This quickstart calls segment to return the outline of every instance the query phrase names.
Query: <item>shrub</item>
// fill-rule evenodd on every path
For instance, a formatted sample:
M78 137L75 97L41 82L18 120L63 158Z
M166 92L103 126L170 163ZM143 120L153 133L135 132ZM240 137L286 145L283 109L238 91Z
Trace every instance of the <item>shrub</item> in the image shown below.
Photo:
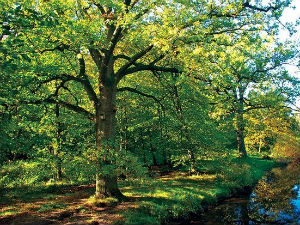
M45 160L41 160L37 161L18 161L2 166L0 173L0 186L5 187L14 187L19 186L36 184L42 182L48 181L51 178L52 174L52 169L48 162Z

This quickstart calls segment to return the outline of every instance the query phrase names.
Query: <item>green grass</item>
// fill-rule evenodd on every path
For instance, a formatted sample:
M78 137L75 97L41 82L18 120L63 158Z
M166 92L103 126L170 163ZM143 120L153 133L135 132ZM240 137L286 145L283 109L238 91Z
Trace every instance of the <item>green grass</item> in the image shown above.
M267 170L280 165L271 160L263 160L257 157L241 158L228 157L212 160L198 160L200 171L198 175L188 176L184 170L171 173L167 176L159 178L149 178L141 182L134 183L134 182L121 181L119 185L123 194L131 199L133 207L122 208L119 213L123 215L122 219L116 222L122 224L163 224L177 218L188 220L191 214L201 212L207 205L216 204L219 199L228 197L248 186L253 186L264 174ZM0 190L0 203L5 204L7 208L2 211L0 216L4 216L18 214L17 207L13 208L9 205L19 202L28 202L28 208L37 199L42 199L42 205L34 208L35 212L46 212L57 209L62 209L68 206L61 200L57 200L58 197L64 197L73 195L77 190L72 188L76 185L58 184L52 184L34 185L15 188L7 188ZM116 206L117 202L115 198L97 199L93 197L78 205L82 212L94 207ZM90 196L94 194L95 188L91 187L84 190L85 196Z
M9 188L5 188L1 189L0 187L0 196L1 194L0 203L4 204L16 201L26 202L30 202L40 198L43 199L52 199L56 198L60 196L65 196L72 195L72 193L67 193L70 188L78 185L62 184L50 184L48 185L43 184L39 185L31 185L33 186L28 185L20 187ZM91 194L93 193L92 191Z
M117 205L119 201L118 200L118 199L110 197L102 199L95 198L95 196L92 196L84 203L91 206L103 207L106 206L113 206Z
M7 210L0 212L0 217L3 216L7 216L14 215L20 211L17 210Z
M267 170L279 165L273 161L250 157L245 159L238 158L219 161L215 161L211 160L206 162L200 162L205 168L206 173L192 176L184 176L181 174L174 174L169 177L156 180L151 180L151 182L142 186L130 187L124 187L122 191L125 195L133 198L137 200L139 204L139 208L127 210L123 215L124 221L121 223L128 224L161 224L169 222L170 220L178 218L187 220L192 213L201 212L204 206L214 204L221 198L225 198L230 196L238 191L242 190L246 186L252 186L260 179Z
M38 212L45 212L50 211L54 209L63 209L67 207L67 205L63 203L49 203L42 205L38 210Z

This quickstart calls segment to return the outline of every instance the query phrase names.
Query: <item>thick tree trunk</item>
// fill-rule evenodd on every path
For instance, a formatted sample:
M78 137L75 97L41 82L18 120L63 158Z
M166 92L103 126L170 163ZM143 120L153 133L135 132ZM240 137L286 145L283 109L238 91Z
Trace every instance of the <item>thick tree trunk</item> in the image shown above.
M236 116L237 122L237 138L238 150L241 157L247 157L247 154L245 146L244 137L244 100L243 98L244 92L241 87L239 90L239 93L238 103L237 114L237 118Z
M114 197L120 200L126 199L125 198L125 197L120 191L118 187L116 174L112 170L113 174L108 174L98 173L96 176L96 192L95 194L96 198Z
M244 134L244 130L243 119L243 115L238 114L237 117L237 138L238 148L239 154L243 157L247 157L246 148L245 149Z
M105 86L103 85L100 90L100 104L96 106L96 145L97 151L114 151L114 146L110 144L114 142L116 119L116 112L115 103L116 93L116 89L113 85L109 86ZM102 167L99 172L96 176L96 192L95 194L97 198L111 197L115 197L120 200L124 198L118 187L117 182L117 177L114 166L112 161L105 157L99 160Z

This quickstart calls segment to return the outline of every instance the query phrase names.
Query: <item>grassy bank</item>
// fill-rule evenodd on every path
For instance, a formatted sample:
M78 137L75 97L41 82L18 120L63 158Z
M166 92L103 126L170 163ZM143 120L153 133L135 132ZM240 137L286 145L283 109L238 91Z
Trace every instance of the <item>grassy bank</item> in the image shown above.
M123 181L120 182L120 187L123 193L129 198L129 202L124 202L117 205L115 199L96 200L90 197L94 193L95 185L66 185L30 186L18 188L14 188L2 190L0 202L0 224L22 224L33 221L42 220L42 222L49 221L53 224L71 223L90 224L127 224L161 224L168 223L177 219L182 220L188 220L193 213L200 212L208 205L216 204L218 200L228 197L245 188L254 185L262 176L265 172L278 164L271 160L263 160L258 158L250 157L246 159L234 158L218 160L207 160L199 162L199 168L202 172L196 175L189 176L185 171L179 170L168 173L163 176L158 175L141 182L131 183Z
M228 197L245 188L254 185L263 175L266 171L276 166L280 166L276 162L269 160L264 160L252 157L245 159L233 159L221 162L215 161L207 161L202 163L205 172L203 174L188 176L184 173L176 172L152 181L151 184L146 184L139 187L123 187L123 193L127 196L135 197L139 203L138 208L128 210L123 213L123 220L118 222L121 224L164 224L176 219L183 220L188 220L191 214L202 211L208 205L216 204L219 199Z

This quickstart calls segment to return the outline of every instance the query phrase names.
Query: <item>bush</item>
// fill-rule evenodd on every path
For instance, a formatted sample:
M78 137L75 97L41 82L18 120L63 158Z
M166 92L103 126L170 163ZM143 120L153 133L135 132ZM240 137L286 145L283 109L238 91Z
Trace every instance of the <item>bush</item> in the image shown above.
M2 166L0 173L0 186L5 187L16 187L26 185L30 185L37 184L41 182L45 182L49 180L52 176L52 169L47 160L40 160L38 161L18 161Z
M72 158L67 159L69 160L64 160L63 164L64 176L69 180L75 182L85 182L94 181L97 169L97 165L95 163L80 157L76 157Z

